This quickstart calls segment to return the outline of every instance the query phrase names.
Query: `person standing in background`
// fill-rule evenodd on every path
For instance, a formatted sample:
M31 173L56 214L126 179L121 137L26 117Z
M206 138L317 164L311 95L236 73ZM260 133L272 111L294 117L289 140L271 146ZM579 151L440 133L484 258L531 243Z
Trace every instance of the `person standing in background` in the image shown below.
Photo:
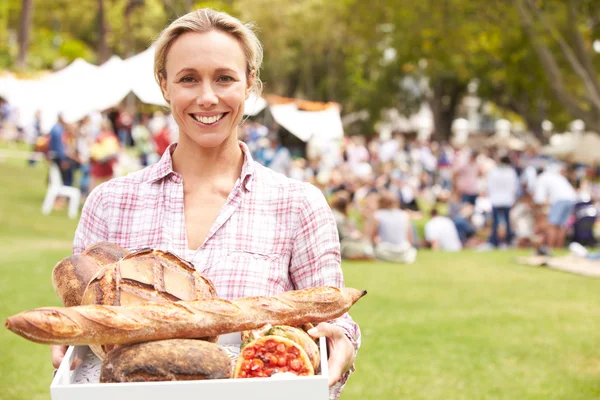
M82 201L84 201L89 193L90 183L90 175L91 147L94 140L90 128L90 124L89 117L85 116L82 120L80 124L76 129L75 134L75 143L78 163L81 175L79 185L82 196Z
M454 173L455 173L455 188L459 193L461 197L461 202L470 204L474 206L479 193L478 186L479 168L477 161L478 153L473 151L469 154L466 160L464 155L456 161Z
M562 173L563 166L558 163L552 163L546 167L546 169L537 179L535 184L534 199L535 203L539 207L549 203L550 209L547 217L549 225L547 233L546 244L551 248L563 248L565 244L565 240L568 220L574 209L577 196L575 189L573 187Z
M91 165L92 189L104 182L114 177L114 166L117 162L120 150L119 141L113 130L110 121L105 119L101 124L101 131L95 140L91 148Z
M61 114L59 114L56 122L50 131L49 152L49 156L53 163L55 163L60 169L62 180L64 185L69 186L73 186L73 172L74 162L67 154L67 149L65 142L66 124Z
M140 119L137 124L135 124L132 130L132 135L139 158L141 166L144 167L148 166L148 156L153 152L153 146L151 140L151 134L149 128L148 129L149 118L147 114L141 113L140 115Z
M489 241L490 245L494 247L499 247L498 230L499 225L503 222L506 228L505 243L508 247L512 244L513 232L511 228L510 213L511 208L515 204L519 190L519 180L516 172L512 165L509 156L504 156L500 159L500 163L489 172L487 179L487 191L490 202L492 206L492 232Z

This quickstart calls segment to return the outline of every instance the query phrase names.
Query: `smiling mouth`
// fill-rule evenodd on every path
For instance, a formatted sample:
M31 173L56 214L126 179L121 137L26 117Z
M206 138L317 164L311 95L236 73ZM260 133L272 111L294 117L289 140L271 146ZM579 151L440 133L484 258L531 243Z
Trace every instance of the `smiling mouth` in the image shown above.
M202 124L207 125L211 125L215 124L228 114L227 111L226 113L222 113L217 115L211 116L202 116L194 114L189 114L194 120Z

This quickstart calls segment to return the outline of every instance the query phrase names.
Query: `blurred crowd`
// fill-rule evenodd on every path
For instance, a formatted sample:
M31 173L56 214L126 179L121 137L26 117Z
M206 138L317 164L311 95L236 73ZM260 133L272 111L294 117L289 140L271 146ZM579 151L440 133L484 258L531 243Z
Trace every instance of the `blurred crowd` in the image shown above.
M600 187L597 170L591 166L563 163L540 155L534 147L515 152L500 147L474 148L414 139L401 134L384 139L353 136L331 143L308 143L301 153L282 144L280 131L274 126L267 127L256 121L246 120L242 126L240 139L246 143L256 161L291 178L312 183L321 189L331 205L338 228L343 259L378 259L406 263L415 262L422 247L442 251L459 251L467 247L483 251L498 248L533 248L537 254L549 254L552 249L562 248L570 244L592 246L596 243L594 229L600 203ZM26 127L16 126L9 103L1 102L0 107L0 139L26 141L32 148L31 166L38 162L39 155L60 169L63 185L79 187L84 198L93 188L104 181L156 162L171 143L177 140L177 127L171 115L161 112L132 114L122 108L91 114L76 123L68 123L60 116L49 132L42 132L38 118Z

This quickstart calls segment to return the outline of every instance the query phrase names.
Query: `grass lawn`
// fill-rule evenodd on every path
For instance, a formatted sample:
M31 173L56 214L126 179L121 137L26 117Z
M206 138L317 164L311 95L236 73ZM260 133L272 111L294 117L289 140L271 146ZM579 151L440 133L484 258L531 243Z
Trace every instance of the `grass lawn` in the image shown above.
M352 315L362 328L363 342L356 364L357 368L343 394L343 400L382 399L560 399L571 400L600 398L600 281L537 268L518 266L512 262L517 252L443 254L421 252L415 265L407 266L378 263L343 263L347 286L368 289L369 294L352 309ZM0 317L4 320L7 316L32 308L59 304L50 281L50 272L56 262L69 254L76 221L67 220L65 211L45 217L40 214L46 170L42 165L34 168L25 167L23 161L6 160L0 164L0 268ZM52 370L48 346L33 344L2 328L0 332L0 398L25 400L48 399Z

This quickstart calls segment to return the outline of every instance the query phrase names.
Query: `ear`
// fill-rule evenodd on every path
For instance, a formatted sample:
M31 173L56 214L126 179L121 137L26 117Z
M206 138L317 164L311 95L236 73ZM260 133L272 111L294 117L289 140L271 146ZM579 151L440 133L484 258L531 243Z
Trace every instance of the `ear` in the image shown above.
M252 91L256 78L256 74L253 69L248 76L247 81L247 85L245 95L246 100L248 99Z
M160 86L163 96L167 102L168 103L170 104L170 100L168 94L166 80L162 75L160 77L159 75Z

